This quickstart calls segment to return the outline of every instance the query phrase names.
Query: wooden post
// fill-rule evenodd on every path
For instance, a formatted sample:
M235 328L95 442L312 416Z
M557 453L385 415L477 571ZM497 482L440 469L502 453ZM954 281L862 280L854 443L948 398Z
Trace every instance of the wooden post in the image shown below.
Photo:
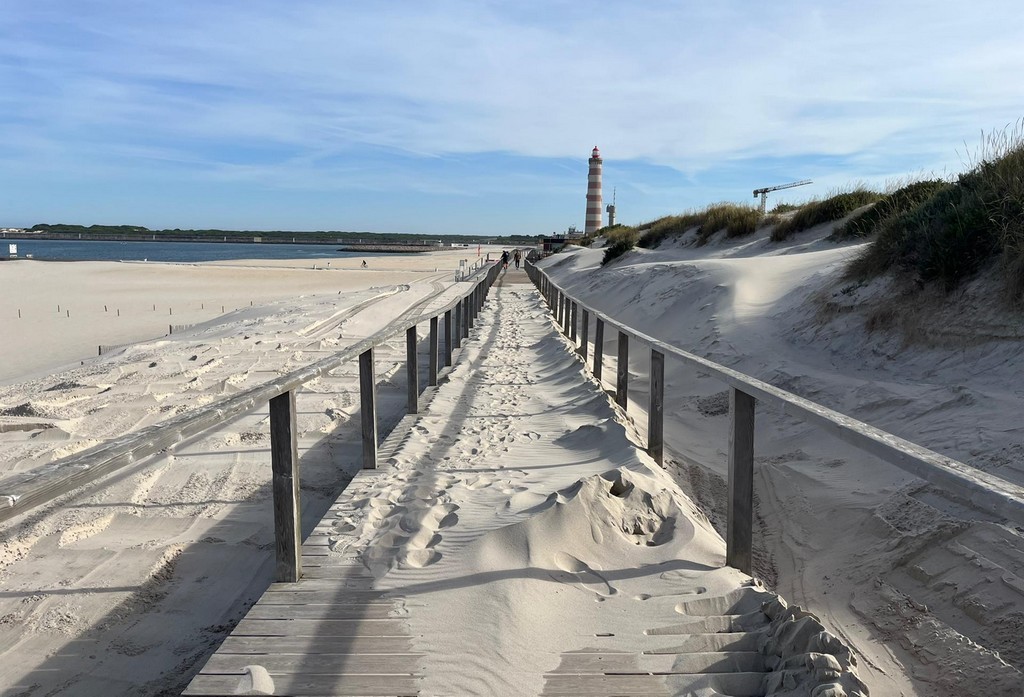
M616 391L616 402L624 411L628 410L628 375L629 367L628 363L629 349L629 339L628 334L620 330L618 334L618 358L616 368L617 372Z
M408 329L406 334L407 354L407 413L418 413L418 397L419 393L418 374L417 335L417 327L414 325ZM433 332L431 337L436 339L436 332Z
M585 364L588 356L589 311L585 308L582 312L582 323L580 335L580 343L579 352Z
M572 301L571 308L570 335L571 341L575 343L577 340L578 308L578 303Z
M461 301L455 305L454 311L454 348L458 348L461 346L462 336L462 330L461 326L462 316L462 312Z
M376 390L374 367L374 350L372 347L359 355L359 370L363 457L362 461L364 469L375 469L377 464L377 445Z
M276 569L275 576L276 582L289 583L297 582L301 576L301 502L296 420L295 391L289 391L271 399L269 403L273 502L274 516Z
M735 388L730 388L730 427L728 469L727 544L726 564L748 574L752 573L753 480L753 457L755 398Z
M470 327L470 303L468 295L462 302L463 312L464 315L462 325L462 338L468 339Z
M595 339L594 356L593 373L595 378L600 382L602 377L603 361L604 325L603 319L597 318L595 329Z
M444 318L445 332L445 358L444 365L450 367L452 364L453 340L452 312L450 309L445 312Z
M563 315L564 305L563 300L564 296L560 293L562 292L555 290L555 311L557 323L560 327L563 322Z
M650 364L650 400L648 416L648 451L658 464L663 464L664 460L663 408L664 402L664 354L652 349Z
M435 316L430 319L430 324L428 344L428 386L436 386L438 383L438 346L439 342L438 323L438 317ZM447 345L448 351L448 365L450 365L451 350L450 337Z

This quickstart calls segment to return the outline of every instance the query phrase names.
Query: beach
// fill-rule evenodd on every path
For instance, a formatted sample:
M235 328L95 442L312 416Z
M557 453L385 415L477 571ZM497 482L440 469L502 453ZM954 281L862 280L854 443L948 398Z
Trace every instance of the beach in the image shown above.
M1022 658L1014 628L1024 603L1019 534L905 474L784 415L758 411L756 441L755 581L722 566L728 399L723 385L667 364L666 468L659 468L642 450L648 359L640 352L631 361L628 415L617 414L553 327L529 285L509 288L503 316L490 309L426 415L406 434L372 481L345 488L362 466L357 368L346 364L297 392L304 535L320 535L333 556L357 555L379 592L412 600L396 609L429 657L425 693L529 694L588 652L658 651L734 606L758 615L754 632L803 614L771 607L773 591L819 618L833 652L877 695L1015 695ZM4 345L4 382L0 390L0 476L15 477L312 363L387 327L402 313L440 307L467 286L452 281L463 249L443 254L390 257L369 270L350 258L315 270L300 262L247 261L191 265L101 262L0 264L5 289L38 316L25 334ZM177 695L274 579L268 419L264 408L231 420L0 526L0 694ZM1020 353L1006 343L956 348L987 371L966 372L940 359L942 347L914 348L855 364L851 358L886 345L858 328L822 321L816 299L850 251L807 236L780 250L759 241L646 251L601 270L601 249L566 251L540 265L581 299L637 328L1012 479L1017 393L997 386L1011 383ZM378 415L384 432L405 412L404 335L377 348ZM606 380L614 376L615 332L606 333ZM641 664L664 671L667 659L644 655ZM109 313L118 298L123 333ZM92 346L125 343L98 356ZM788 681L812 674L802 666Z

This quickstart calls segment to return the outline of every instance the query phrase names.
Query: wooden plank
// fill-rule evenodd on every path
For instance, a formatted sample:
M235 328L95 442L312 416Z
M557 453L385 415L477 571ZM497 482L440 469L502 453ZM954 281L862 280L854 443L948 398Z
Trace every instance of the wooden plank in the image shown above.
M274 637L278 636L301 637L354 637L358 636L375 637L396 637L409 636L406 620L396 619L361 620L353 619L297 619L293 620L283 619L248 619L242 618L233 632L234 636L253 636Z
M406 339L407 389L407 413L418 413L419 386L418 367L417 336L417 328L414 324L406 331Z
M324 655L340 654L408 653L413 651L412 637L322 637L318 636L286 637L254 637L230 635L223 641L218 649L217 654L246 654L252 656L263 654L298 654L315 653Z
M271 456L275 543L275 579L279 582L296 582L302 574L301 551L301 501L296 419L295 392L290 390L269 400L269 412L271 443Z
M582 312L582 323L580 335L580 345L578 351L585 365L586 364L588 355L589 320L590 314L588 310L583 309Z
M664 436L663 431L664 417L663 413L664 401L664 354L652 349L650 364L650 400L648 414L648 451L658 464L664 464Z
M245 618L255 620L298 619L321 619L358 620L362 619L371 620L390 619L395 609L394 603L356 604L336 604L332 603L312 604L305 603L293 604L266 604L259 602L250 608Z
M299 696L330 695L342 697L352 695L369 697L419 694L420 677L359 675L345 676L311 675L287 674L273 677L275 689L271 694ZM240 675L201 675L195 677L182 694L190 696L201 695L229 695L238 694Z
M378 444L376 406L376 388L374 364L374 350L372 346L359 356L359 369L360 391L362 438L362 465L364 469L375 469L377 465L377 450Z
M295 673L310 675L398 675L413 676L421 671L421 654L410 653L388 654L359 654L353 655L321 654L315 650L307 655L277 653L258 655L214 653L202 670L201 674L243 674L245 666L256 663L264 667L272 675Z
M470 322L470 301L468 296L463 299L462 306L463 311L462 334L462 338L468 339L469 335L469 331L471 327Z
M593 361L593 374L596 380L600 383L602 378L603 360L604 326L604 321L598 317L596 321L595 330L594 363Z
M675 692L670 691L664 677L651 675L572 675L546 674L542 695L572 695L593 697L630 695L637 697L655 696L660 697L668 697Z
M444 365L448 367L452 366L453 340L454 329L452 323L452 311L448 310L444 314L445 346L445 356Z
M438 328L438 317L435 316L430 319L429 328L428 351L428 386L435 387L438 383L438 372L439 366L438 345L439 341Z
M753 478L754 436L754 423L755 401L753 397L735 388L730 388L730 424L728 470L728 492L727 547L726 564L748 574L752 573Z
M616 367L617 376L616 385L616 402L624 411L628 411L628 387L629 365L629 335L621 330L618 334L618 357Z
M577 340L578 310L578 303L572 301L571 307L570 330L570 340L575 343Z
M301 582L289 585L297 590L268 590L258 599L258 604L267 605L277 604L286 605L317 604L333 604L346 605L379 604L393 606L398 598L388 595L385 591L370 589L361 590L348 588L341 586L334 588L322 588L303 590L305 583Z

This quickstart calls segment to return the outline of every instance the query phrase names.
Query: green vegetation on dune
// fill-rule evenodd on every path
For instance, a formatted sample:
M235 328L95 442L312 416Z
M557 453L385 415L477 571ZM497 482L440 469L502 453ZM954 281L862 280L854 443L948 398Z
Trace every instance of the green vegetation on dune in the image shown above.
M693 228L697 228L697 245L705 244L712 235L724 229L727 238L736 238L754 233L759 226L760 218L759 211L754 207L730 203L720 203L711 205L701 211L663 217L639 227L640 237L638 245L645 248L656 248L666 239L680 235Z
M847 269L848 277L864 279L892 270L915 275L921 282L936 281L950 289L997 260L1001 262L1003 275L1010 297L1015 301L1024 299L1024 134L1021 121L1016 128L991 136L985 141L979 162L970 170L960 175L954 183L937 189L933 195L918 205L880 223L877 238Z
M607 227L602 229L602 234L605 236L608 243L605 249L601 264L603 266L631 250L637 243L639 236L637 230L631 227L623 225L616 225Z
M863 213L852 218L843 225L835 229L830 238L835 241L865 237L876 232L884 221L902 214L916 207L950 185L949 183L941 180L923 180L906 185L884 196Z
M783 241L793 234L803 231L824 223L840 220L858 208L876 202L883 197L881 193L858 187L851 191L838 193L820 201L813 201L801 207L790 217L782 220L772 230L771 237L772 241Z

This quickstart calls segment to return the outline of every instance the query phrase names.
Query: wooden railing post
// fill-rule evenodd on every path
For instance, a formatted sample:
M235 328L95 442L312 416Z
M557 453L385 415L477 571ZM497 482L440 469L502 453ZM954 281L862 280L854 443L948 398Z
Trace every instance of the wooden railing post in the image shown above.
M563 322L563 317L564 305L563 301L564 297L559 290L555 290L555 312L557 324L561 326Z
M462 328L462 338L468 339L470 327L470 303L468 295L462 302L463 317Z
M663 464L664 460L663 410L664 400L664 354L652 349L650 363L650 400L648 416L648 451L658 464Z
M730 391L730 427L728 469L727 544L726 564L748 574L752 573L753 480L753 458L755 398L733 387Z
M301 575L301 503L296 421L295 392L291 390L269 400L273 502L274 516L276 569L275 578L277 582L290 583L298 581Z
M436 386L438 382L438 346L439 342L438 323L438 317L435 316L430 319L429 329L428 350L428 386Z
M414 325L406 331L407 357L407 409L408 413L418 413L419 382L418 375L417 332L417 327ZM432 336L436 336L436 332Z
M579 352L585 364L587 360L588 354L589 312L586 308L582 312L582 323L580 335L580 343Z
M628 383L629 367L628 363L629 349L629 336L625 332L620 330L618 336L618 358L616 368L617 372L616 389L616 402L624 411L628 409Z
M375 469L377 464L377 446L376 389L374 366L374 351L372 347L359 355L359 371L362 435L362 463L364 469Z
M454 330L452 323L452 310L448 309L444 315L445 337L445 358L444 365L450 367L452 364L453 340Z
M593 373L595 378L600 382L602 377L603 361L604 323L601 318L597 318L595 329L595 341L594 356Z
M570 340L575 343L577 339L578 307L578 303L574 301L571 305L570 334Z
M460 348L462 341L462 306L461 301L454 307L454 340L453 344L454 348Z

